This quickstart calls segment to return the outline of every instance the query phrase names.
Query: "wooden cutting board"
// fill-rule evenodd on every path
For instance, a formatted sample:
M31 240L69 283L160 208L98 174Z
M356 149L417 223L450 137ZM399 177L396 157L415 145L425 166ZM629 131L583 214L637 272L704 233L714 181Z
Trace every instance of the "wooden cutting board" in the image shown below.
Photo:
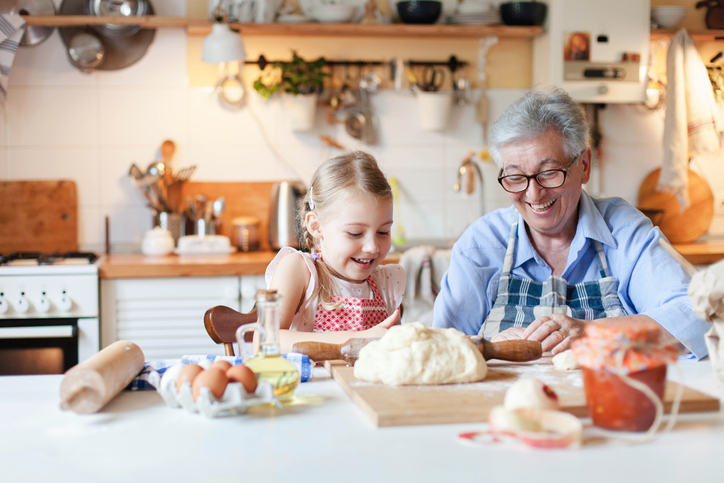
M654 225L658 226L671 243L692 243L705 234L711 225L714 213L714 197L710 188L704 178L692 170L688 170L688 193L690 201L690 206L682 212L674 195L667 192L660 192L656 190L661 169L657 168L648 175L643 181L638 194L637 208L649 217Z
M553 368L549 356L531 363L508 363L497 361L488 361L488 375L484 381L477 383L430 386L388 386L377 383L370 383L356 379L353 374L353 367L337 361L326 363L327 370L376 427L436 424L486 422L491 408L503 403L505 392L519 377L530 377L538 379L549 386L557 393L562 410L579 417L588 417L581 370L559 371ZM718 411L720 407L719 400L685 386L680 409L680 413ZM669 380L664 397L666 410L668 414L678 384Z
M46 253L78 251L78 213L76 185L74 181L63 180L61 181L0 181L0 246L0 254L6 254L20 251L27 252L37 251Z

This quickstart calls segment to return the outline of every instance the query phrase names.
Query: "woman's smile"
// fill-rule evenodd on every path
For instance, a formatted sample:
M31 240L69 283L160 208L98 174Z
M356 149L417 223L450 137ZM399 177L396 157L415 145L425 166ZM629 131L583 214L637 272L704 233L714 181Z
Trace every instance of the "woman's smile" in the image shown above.
M545 212L550 208L552 207L555 202L556 202L557 198L553 199L543 203L536 204L532 203L528 203L531 208L532 208L534 212L541 213Z

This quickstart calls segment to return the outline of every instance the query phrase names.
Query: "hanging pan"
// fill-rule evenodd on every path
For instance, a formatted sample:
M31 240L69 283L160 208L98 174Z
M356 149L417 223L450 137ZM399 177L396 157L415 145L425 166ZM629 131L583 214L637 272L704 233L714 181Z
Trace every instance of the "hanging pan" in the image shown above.
M0 14L11 13L22 15L34 15L51 16L56 14L56 10L52 0L0 0ZM52 34L54 27L26 25L24 33L20 41L20 46L33 46L39 44Z

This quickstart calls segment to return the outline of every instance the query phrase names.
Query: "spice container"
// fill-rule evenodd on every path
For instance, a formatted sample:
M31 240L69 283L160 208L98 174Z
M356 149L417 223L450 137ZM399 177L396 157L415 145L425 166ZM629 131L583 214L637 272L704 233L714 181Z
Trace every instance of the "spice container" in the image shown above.
M674 362L679 354L679 350L675 345L661 346L660 339L662 329L656 322L604 322L587 324L585 331L586 337L573 342L573 353L582 368L587 405L594 424L605 429L625 431L648 431L657 419L657 411L660 415L666 380L667 363ZM644 384L644 392L635 386Z
M249 216L240 217L234 218L232 222L233 226L233 244L237 247L240 252L247 252L259 250L260 241L259 240L259 221L257 218Z

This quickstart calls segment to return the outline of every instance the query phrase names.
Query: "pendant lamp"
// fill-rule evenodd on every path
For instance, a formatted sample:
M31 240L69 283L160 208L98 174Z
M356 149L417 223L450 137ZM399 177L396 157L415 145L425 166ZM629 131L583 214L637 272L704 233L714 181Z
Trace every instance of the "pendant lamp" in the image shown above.
M206 63L225 63L235 61L243 61L246 57L246 53L242 38L238 32L234 32L226 21L226 16L223 11L217 7L213 14L216 20L212 27L212 32L203 40L202 51L202 61Z

